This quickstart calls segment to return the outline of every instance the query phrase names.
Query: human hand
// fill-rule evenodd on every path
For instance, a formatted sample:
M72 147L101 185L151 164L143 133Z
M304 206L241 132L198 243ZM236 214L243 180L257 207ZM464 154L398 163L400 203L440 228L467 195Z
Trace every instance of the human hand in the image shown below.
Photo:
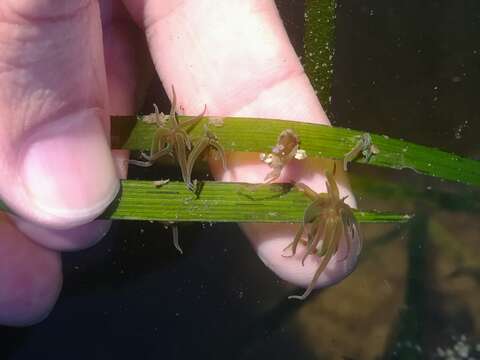
M0 2L0 78L2 82L0 93L0 190L1 198L17 216L8 218L2 214L0 219L0 324L13 325L27 325L40 321L49 313L59 294L62 282L60 251L81 249L96 243L109 229L110 221L93 221L114 198L119 188L118 176L126 176L125 166L117 173L108 142L110 114L131 114L135 112L135 90L138 72L128 72L139 65L135 60L132 44L142 44L143 35L133 23L120 24L123 14L119 6L112 8L108 2L104 2L103 35L105 46L102 46L102 26L98 1L79 1L71 2L48 0L13 0ZM126 159L128 154L116 152L116 160ZM106 77L106 62L109 66Z
M143 62L138 47L140 35L118 2L101 1L105 58L103 57L100 17L97 1L62 2L51 0L8 0L0 5L0 42L5 50L0 53L0 74L3 86L0 92L0 143L1 147L0 192L2 197L24 220L15 219L22 233L8 219L0 223L0 283L5 284L0 291L0 322L17 325L33 323L45 316L54 304L61 285L60 259L57 253L36 244L57 250L82 248L96 242L106 230L108 224L89 221L95 218L114 197L118 189L118 181L106 138L109 114L135 113L135 88L140 85L138 68ZM181 1L123 0L129 15L144 32L157 73L167 89L174 83L179 104L186 114L200 113L206 103L209 115L230 115L296 119L303 121L329 123L285 33L272 0ZM282 251L293 238L296 229L289 225L247 225L244 229L263 262L284 280L307 286L319 263L310 256L302 267L298 257L282 258ZM228 172L211 162L216 178L226 181L244 181L261 182L270 170L255 154L229 154ZM293 162L286 167L278 181L301 181L317 191L325 191L323 168L331 168L331 163L308 159L302 162ZM345 262L331 261L318 281L318 286L326 286L340 280L354 268L358 251L352 250ZM343 195L350 194L344 178L338 180ZM355 205L353 197L349 196L350 205Z

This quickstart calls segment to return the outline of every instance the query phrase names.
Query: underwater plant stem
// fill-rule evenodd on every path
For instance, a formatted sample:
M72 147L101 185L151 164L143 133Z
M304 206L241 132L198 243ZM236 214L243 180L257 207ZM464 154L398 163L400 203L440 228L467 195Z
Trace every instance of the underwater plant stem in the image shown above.
M157 188L152 181L123 180L121 190L118 196L101 217L105 219L126 220L146 220L168 222L223 222L258 223L262 222L271 223L299 223L303 221L305 209L311 202L309 198L289 184L257 185L242 183L228 183L209 181L203 182L198 197L192 194L185 186L183 182L175 181L170 181ZM360 222L388 223L393 222L407 222L411 217L410 215L379 212L355 211L355 218Z
M358 139L364 132L337 127L286 120L230 117L223 119L223 125L210 130L218 138L218 142L226 152L232 151L249 152L271 152L271 144L276 142L279 133L286 129L291 129L299 136L302 149L306 151L308 157L317 157L343 160L346 153L356 146ZM370 134L373 145L380 151L368 159L361 157L356 158L352 163L360 163L396 169L411 169L418 173L472 185L480 186L480 162L436 149L381 135ZM112 123L112 147L139 151L149 149L154 135L155 125L147 123L140 118L130 116L120 119L114 117ZM204 127L210 119L206 117L201 119L189 133L192 138L202 138ZM193 118L180 116L178 120L183 121Z

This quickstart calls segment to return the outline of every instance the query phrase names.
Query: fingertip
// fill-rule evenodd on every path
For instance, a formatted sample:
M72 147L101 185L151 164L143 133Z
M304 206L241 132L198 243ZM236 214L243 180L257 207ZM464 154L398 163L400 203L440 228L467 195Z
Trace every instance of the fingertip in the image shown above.
M20 215L44 225L55 228L67 228L84 224L96 218L110 203L119 191L119 182L113 159L100 121L96 111L84 111L74 114L70 114L63 118L46 124L25 140L20 156L20 175L23 187L23 199L16 199L14 210L18 211Z
M15 229L13 225L2 217L0 222L0 324L11 326L25 326L32 325L41 321L49 314L57 300L61 290L62 280L61 258L58 253L31 242L27 237Z
M247 235L262 262L280 278L290 283L306 288L312 280L313 276L320 265L321 258L317 256L310 256L305 259L304 265L302 265L302 258L305 252L305 246L299 246L295 256L290 256L289 249L284 249L292 242L299 225L287 224L245 224L241 227ZM326 269L322 273L315 284L315 288L321 288L330 286L339 282L348 276L355 268L359 258L361 243L358 239L353 239L350 251L347 252L346 243L342 241L337 253L332 258L329 262Z
M35 223L15 215L9 213L9 218L13 221L18 229L27 236L39 244L48 248L59 251L69 251L85 249L98 243L109 231L112 222L109 220L97 220L81 225L66 229L53 228ZM124 179L127 177L129 152L124 150L112 150L112 154L114 161L115 170L118 177Z

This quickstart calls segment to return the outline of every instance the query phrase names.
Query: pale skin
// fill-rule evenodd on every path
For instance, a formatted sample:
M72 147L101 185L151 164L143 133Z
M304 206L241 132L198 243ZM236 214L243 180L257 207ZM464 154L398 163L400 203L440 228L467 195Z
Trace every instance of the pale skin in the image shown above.
M220 116L236 115L293 119L321 123L328 121L289 42L273 2L260 0L190 1L147 0L101 1L101 15L97 1L5 0L0 3L0 149L0 194L19 217L10 220L2 216L0 233L0 324L27 325L40 321L51 311L59 294L62 281L59 253L62 249L74 250L95 244L108 229L109 223L92 222L114 198L118 190L118 176L126 176L124 152L112 158L107 138L109 114L132 114L137 112L135 88L141 92L148 82L148 66L138 62L146 57L133 55L148 51L166 90L174 85L182 110L188 114L199 114L207 103L208 114ZM282 251L292 239L296 229L289 226L250 225L244 228L260 258L280 277L294 284L307 286L318 267L318 259L307 258L304 266L298 261L301 251L293 258L282 257ZM262 182L270 168L258 160L258 155L229 154L226 171L220 161L212 160L212 169L217 179ZM326 191L322 168L330 165L308 159L301 162L294 161L283 169L278 181L300 181L318 192ZM345 261L330 261L315 286L325 286L341 280L354 268L357 253L354 242ZM338 174L340 197L350 194L344 178ZM353 196L349 196L350 205L354 205ZM141 46L144 37L148 47ZM22 301L34 298L35 302Z

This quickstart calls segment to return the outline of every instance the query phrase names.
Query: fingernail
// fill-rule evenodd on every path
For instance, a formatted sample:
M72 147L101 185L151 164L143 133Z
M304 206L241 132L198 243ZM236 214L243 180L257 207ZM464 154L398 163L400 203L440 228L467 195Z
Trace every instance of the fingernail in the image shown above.
M54 122L47 123L36 131L33 135L25 140L23 151L22 177L28 201L40 212L41 222L57 227L66 227L83 224L97 217L113 199L118 191L119 184L111 154L100 119L100 113L93 111L82 111L68 116Z

